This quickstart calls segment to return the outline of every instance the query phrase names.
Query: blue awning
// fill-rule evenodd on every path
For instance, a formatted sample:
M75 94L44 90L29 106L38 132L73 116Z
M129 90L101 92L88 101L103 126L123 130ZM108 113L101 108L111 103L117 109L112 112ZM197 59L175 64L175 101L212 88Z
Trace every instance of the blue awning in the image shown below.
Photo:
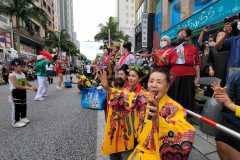
M226 0L220 0L216 2L193 15L188 18L185 20L172 27L168 30L164 32L160 33L160 36L168 35L170 38L174 38L175 37L177 33L181 28L188 27L193 30L195 30L204 26L214 24L223 21L225 17L231 16L240 12L240 0L230 0L232 1Z

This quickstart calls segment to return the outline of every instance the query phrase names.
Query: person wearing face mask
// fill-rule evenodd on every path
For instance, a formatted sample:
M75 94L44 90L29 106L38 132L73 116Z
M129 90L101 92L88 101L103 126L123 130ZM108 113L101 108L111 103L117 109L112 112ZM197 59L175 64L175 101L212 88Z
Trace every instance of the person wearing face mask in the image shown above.
M169 62L169 59L168 58L170 53L173 51L171 47L171 39L167 36L163 36L160 41L160 50L156 51L153 55L154 61L157 65L158 66L167 66Z
M216 43L216 47L221 48L219 47L223 47L230 50L229 55L227 66L227 80L226 84L227 92L230 98L234 104L239 105L240 105L240 55L239 57L240 50L240 16L239 14L239 18L237 21L237 28L239 32L238 31L239 35L230 37L229 36L232 32L233 28L232 30L231 24L225 24L224 27L224 33L220 40ZM227 135L223 133L219 133L216 137L217 150L218 150L219 155L222 160L229 159L235 159L233 158L228 158L235 154L236 153L240 151L239 144L236 145L237 140L233 137ZM223 117L223 121L222 124L227 126L232 129L237 131L239 129L240 119L236 117L232 111L228 109L224 108L223 112L222 113Z
M198 49L192 44L191 43L192 31L188 28L182 28L178 33L178 41L179 45L175 48L175 52L169 55L169 59L171 67L170 71L172 78L172 83L170 87L169 94L170 97L177 101L186 108L192 110L193 110L193 106L195 93L195 86L199 86L200 70L200 66Z
M128 158L128 160L159 160L182 159L188 159L190 153L192 148L195 134L195 130L193 126L186 121L185 116L185 111L183 107L178 103L172 99L167 95L170 83L170 77L169 72L162 68L157 68L151 72L148 82L148 94L146 108L146 112L143 125L138 136L138 144L134 150Z
M158 50L153 51L151 54L147 54L149 53L142 54L142 56L147 57L152 57L154 61L154 66L158 67L162 67L166 66L165 67L169 66L169 56L172 52L173 54L173 50L171 46L171 41L170 37L166 36L163 36L160 41L160 49Z
M107 114L106 112L107 120L105 130L104 138L102 146L102 154L110 156L110 160L125 160L131 152L134 146L134 136L132 114L131 103L133 99L136 94L142 91L142 87L140 82L142 75L141 70L138 66L133 66L126 71L128 65L123 64L119 70L117 75L116 80L112 87L109 86L107 76L105 71L99 73L99 77L101 81L102 86L108 91L108 95ZM125 80L125 84L123 86L122 80ZM121 100L124 100L124 103L121 103ZM119 100L120 97L124 99Z

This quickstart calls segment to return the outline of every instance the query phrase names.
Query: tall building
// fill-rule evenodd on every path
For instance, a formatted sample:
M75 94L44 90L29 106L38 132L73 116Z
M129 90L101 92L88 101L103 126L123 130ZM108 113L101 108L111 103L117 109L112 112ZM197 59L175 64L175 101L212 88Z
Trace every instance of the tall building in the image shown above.
M129 36L129 41L131 41L133 45L134 44L135 26L135 0L117 0L117 14L119 26L119 30L123 32L124 34Z
M44 42L45 32L45 27L42 26L39 22L34 19L30 19L28 23L24 23L24 22L20 20L19 23L19 27L17 30L16 25L17 27L16 19L14 16L12 19L12 25L10 22L10 18L6 16L2 15L0 15L0 51L2 49L1 48L10 49L8 48L13 48L23 54L28 55L36 54L37 52L43 48ZM43 9L47 15L48 17L48 21L46 26L48 31L49 30L58 30L59 27L58 12L60 13L58 8L58 4L59 0L37 0L34 2L36 6Z
M16 20L17 19L13 18L13 26L14 34L13 38L14 44L14 48L19 51L23 54L30 55L35 54L40 50L43 48L44 42L45 32L45 27L42 26L39 22L34 19L30 19L28 23L27 24L23 23L20 19L20 28L16 30ZM37 0L33 3L35 3L35 5L44 10L48 17L47 28L49 30L54 30L55 25L55 21L54 14L55 16L54 0Z
M73 34L74 30L73 21L73 1L71 0L59 0L60 2L60 29L66 29L70 36L73 41Z
M54 30L55 26L55 24L56 26L58 21L59 20L55 19L56 13L55 3L57 3L57 1L55 0L36 0L35 3L38 7L42 8L47 14L48 16L48 20L47 29L50 30Z
M54 12L55 10L54 15L54 29L55 31L59 31L60 29L60 1L58 0L54 0Z

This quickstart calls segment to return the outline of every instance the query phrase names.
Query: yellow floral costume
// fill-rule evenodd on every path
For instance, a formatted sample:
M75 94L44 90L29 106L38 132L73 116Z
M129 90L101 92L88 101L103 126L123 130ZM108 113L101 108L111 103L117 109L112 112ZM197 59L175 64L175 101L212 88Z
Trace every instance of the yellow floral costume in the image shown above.
M134 98L132 104L132 110L133 110L131 114L132 114L131 116L133 121L133 125L134 135L136 139L142 131L145 117L146 114L147 100L148 93L146 91L142 91L138 93L137 93Z
M179 104L166 95L159 101L159 107L158 112L159 116L154 121L147 119L147 116L145 116L145 122L141 133L138 138L139 143L131 155L129 156L128 160L170 160L174 159L183 160L187 160L192 148L192 144L194 139L195 134L195 130L192 125L189 124L185 119L185 112L183 107ZM146 112L148 113L148 109Z
M105 155L109 155L113 153L117 153L132 150L134 146L134 134L132 125L131 112L132 111L131 107L133 98L135 94L136 93L130 92L126 89L119 90L114 88L112 88L110 92L110 94L108 102L107 123L106 124L103 143L102 146L102 153Z

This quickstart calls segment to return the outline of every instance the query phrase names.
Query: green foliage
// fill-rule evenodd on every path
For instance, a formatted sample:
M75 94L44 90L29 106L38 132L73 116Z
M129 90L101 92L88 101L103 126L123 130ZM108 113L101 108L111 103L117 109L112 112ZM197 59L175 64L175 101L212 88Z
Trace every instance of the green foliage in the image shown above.
M100 24L99 27L100 27L100 31L99 33L95 35L95 40L98 41L102 41L100 40L107 41L108 41L109 35L109 28L110 30L111 41L119 41L123 40L126 41L128 40L128 36L126 34L126 36L120 31L118 31L118 22L114 19L116 18L110 17L109 18L108 22L106 22L105 26L104 24Z
M65 51L68 55L75 56L76 56L81 53L80 52L78 48L76 46L70 39L70 37L66 30L61 30L60 32L56 32L50 31L46 34L45 41L45 46L50 49L53 48L58 48L62 51Z

